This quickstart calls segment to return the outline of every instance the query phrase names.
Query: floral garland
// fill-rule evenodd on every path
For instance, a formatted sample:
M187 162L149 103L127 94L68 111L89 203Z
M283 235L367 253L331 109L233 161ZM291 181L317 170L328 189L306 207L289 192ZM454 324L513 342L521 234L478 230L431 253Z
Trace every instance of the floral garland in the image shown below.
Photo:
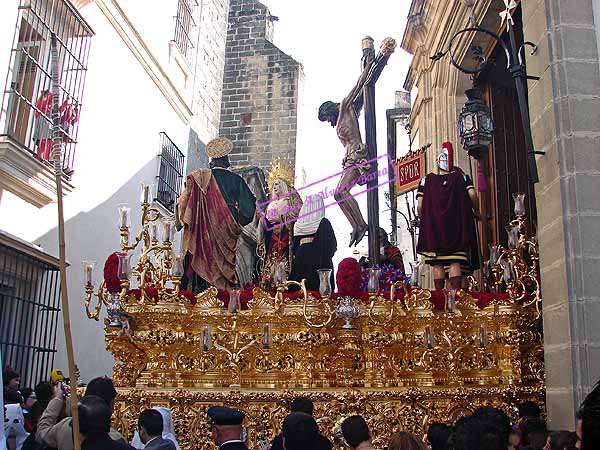
M401 269L396 269L393 264L383 264L381 267L377 266L373 267L381 269L379 280L380 292L388 292L392 283L398 281L404 281L409 283L409 278L404 275L404 271ZM369 273L369 268L361 268L361 272L360 291L363 292L367 291Z
M339 296L356 296L360 290L361 274L360 266L357 260L353 258L345 258L339 263L336 278L336 282Z
M104 276L105 286L108 292L112 294L119 293L121 290L121 286L120 281L118 277L118 259L117 252L113 252L107 259L104 266Z

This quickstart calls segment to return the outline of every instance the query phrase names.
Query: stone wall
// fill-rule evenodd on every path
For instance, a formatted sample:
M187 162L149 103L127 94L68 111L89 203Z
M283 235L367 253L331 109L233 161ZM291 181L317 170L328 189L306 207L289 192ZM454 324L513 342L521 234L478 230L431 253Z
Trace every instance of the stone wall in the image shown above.
M187 160L187 172L207 165L208 159L204 151L204 145L218 134L219 130L225 59L225 52L229 6L229 0L202 0L198 28L198 50L195 67L194 91L192 105L192 110L194 114L189 139L189 152Z
M600 377L600 328L596 322L600 316L600 199L597 192L600 185L600 114L600 82L597 40L598 25L594 25L592 0L530 0L522 3L525 39L538 44L538 53L527 58L528 73L542 77L539 81L530 81L529 92L533 138L536 149L547 152L544 156L537 156L541 183L536 185L542 279L547 395L547 406L550 424L553 429L574 428L574 411Z
M301 75L301 65L272 44L273 21L277 19L271 16L267 7L255 0L232 0L230 5L229 20L225 58L225 69L221 110L220 135L230 138L234 143L235 147L230 159L234 166L254 165L268 170L272 159L279 158L295 165L298 98L298 91Z

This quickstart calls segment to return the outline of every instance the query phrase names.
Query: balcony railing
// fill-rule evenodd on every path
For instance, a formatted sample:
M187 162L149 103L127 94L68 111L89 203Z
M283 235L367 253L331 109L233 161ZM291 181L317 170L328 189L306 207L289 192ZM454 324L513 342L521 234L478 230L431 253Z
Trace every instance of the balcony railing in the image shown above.
M184 155L172 141L165 132L159 133L160 146L159 161L159 171L157 177L157 195L155 199L159 203L172 213L175 211L175 204L182 190L184 174Z
M52 103L50 63L50 35L54 32L57 36L59 62L60 96L59 101L60 123L64 145L63 171L69 176L73 171L80 115L83 105L83 95L91 37L93 32L71 3L65 0L21 0L18 10L18 14L0 115L0 135L8 136L21 149L44 163L51 165L52 133L51 107Z

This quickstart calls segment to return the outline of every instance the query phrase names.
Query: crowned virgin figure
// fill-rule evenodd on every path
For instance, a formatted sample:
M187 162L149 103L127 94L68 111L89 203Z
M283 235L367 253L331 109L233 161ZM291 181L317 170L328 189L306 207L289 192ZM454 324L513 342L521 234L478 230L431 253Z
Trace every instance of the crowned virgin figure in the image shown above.
M267 183L269 194L269 200L262 214L259 229L259 244L256 250L261 261L261 278L260 283L263 288L274 288L274 283L283 281L282 277L287 278L291 271L293 258L291 249L293 240L293 228L302 206L302 200L294 188L294 171L292 167L280 161L275 161L272 165L268 176Z

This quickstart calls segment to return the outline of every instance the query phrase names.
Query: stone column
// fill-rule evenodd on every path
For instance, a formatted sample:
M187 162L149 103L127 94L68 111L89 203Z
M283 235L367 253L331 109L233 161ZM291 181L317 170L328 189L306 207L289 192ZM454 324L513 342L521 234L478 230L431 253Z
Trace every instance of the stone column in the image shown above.
M546 376L549 429L574 429L574 414L580 403L600 377L600 82L597 37L591 0L529 0L521 3L523 10L525 39L539 45L537 55L527 55L528 73L542 78L529 84L529 99L535 149L547 152L545 156L537 156L541 181L536 188L542 281Z

